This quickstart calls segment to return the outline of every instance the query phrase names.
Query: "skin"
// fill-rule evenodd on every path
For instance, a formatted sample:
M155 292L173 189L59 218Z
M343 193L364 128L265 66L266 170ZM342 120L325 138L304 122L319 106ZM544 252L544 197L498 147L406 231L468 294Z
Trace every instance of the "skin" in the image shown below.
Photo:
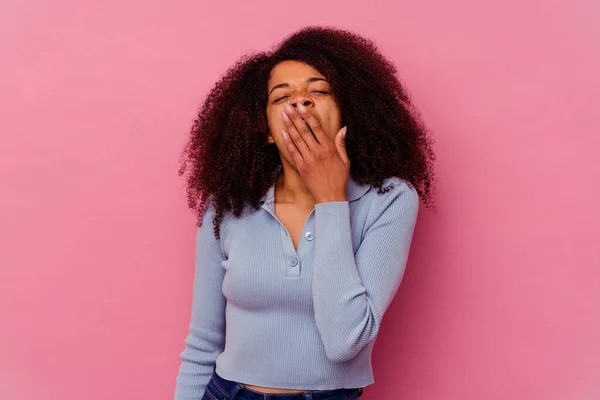
M295 248L297 248L302 230L307 219L316 204L331 201L346 201L346 188L349 177L349 168L350 164L345 151L344 140L346 129L341 126L341 110L337 101L331 93L331 87L320 72L308 64L296 61L285 61L278 64L273 68L267 90L269 94L266 112L269 128L268 142L277 146L284 169L275 184L275 215L289 231ZM305 392L300 390L244 385L246 388L263 393L282 393ZM308 123L314 134L307 129L304 120ZM285 105L290 106L286 112Z

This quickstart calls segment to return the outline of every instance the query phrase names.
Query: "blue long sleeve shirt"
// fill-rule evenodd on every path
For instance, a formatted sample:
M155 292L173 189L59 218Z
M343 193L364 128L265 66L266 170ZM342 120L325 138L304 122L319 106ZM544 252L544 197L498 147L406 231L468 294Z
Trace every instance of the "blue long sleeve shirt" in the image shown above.
M404 273L419 206L419 199L415 189L403 180L394 177L386 180L383 186L392 186L388 192L379 195L375 186L360 185L350 178L347 189L347 201L316 204L303 228L301 239L296 250L288 232L274 214L274 185L269 189L259 211L249 209L240 219L226 214L220 229L221 238L218 242L213 235L213 210L209 208L202 217L202 224L197 230L196 253L191 320L176 381L175 400L200 400L214 369L223 378L252 385L303 390L320 390L364 387L374 382L371 363L372 349L385 312L397 291Z

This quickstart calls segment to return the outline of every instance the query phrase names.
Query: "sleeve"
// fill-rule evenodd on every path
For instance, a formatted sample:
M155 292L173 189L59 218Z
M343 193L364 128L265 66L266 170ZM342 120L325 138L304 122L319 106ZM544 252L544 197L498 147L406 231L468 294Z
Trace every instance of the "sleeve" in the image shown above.
M214 214L210 208L203 217L202 224L197 231L191 319L184 349L180 355L181 362L176 380L174 400L199 400L203 397L205 388L212 374L216 359L223 350L225 342L225 312L226 300L222 291L222 285L224 274L222 263L225 258L221 250L220 243L214 238L212 218Z
M383 316L399 287L405 270L418 211L419 199L416 190L402 180L392 190L378 197L374 215L379 215L366 228L363 239L355 256L352 243L349 202L333 202L317 204L315 210L315 263L312 283L315 320L328 358L334 362L344 362L350 360L367 344L376 338Z

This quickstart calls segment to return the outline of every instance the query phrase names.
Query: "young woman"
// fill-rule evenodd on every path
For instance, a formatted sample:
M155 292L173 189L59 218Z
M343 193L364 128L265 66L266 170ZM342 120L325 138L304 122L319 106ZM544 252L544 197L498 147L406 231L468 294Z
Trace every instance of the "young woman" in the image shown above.
M209 94L191 130L180 173L187 177L189 206L198 212L195 273L191 322L176 383L175 400L254 399L357 399L362 393L362 388L374 382L370 357L384 314L399 286L405 269L420 198L426 206L430 203L434 158L430 138L397 78L394 66L380 54L372 42L353 33L333 28L308 27L292 35L271 51L244 57L226 73Z

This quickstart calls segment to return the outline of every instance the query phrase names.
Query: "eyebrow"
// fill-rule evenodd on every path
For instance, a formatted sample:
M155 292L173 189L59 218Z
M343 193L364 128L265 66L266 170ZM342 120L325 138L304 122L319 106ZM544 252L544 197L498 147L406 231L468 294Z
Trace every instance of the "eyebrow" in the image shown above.
M274 90L282 88L286 88L290 86L289 85L288 83L282 83L277 85L276 85L270 90L268 95L270 95ZM320 81L324 81L327 82L325 78L319 77L310 77L305 80L309 83Z

